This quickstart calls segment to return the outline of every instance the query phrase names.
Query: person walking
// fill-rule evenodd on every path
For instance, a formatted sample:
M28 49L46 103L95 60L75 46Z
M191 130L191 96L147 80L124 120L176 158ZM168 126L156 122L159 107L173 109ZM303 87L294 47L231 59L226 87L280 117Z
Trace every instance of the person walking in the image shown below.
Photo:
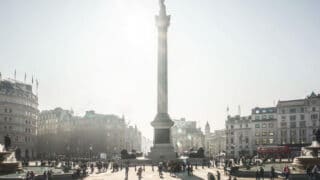
M125 170L125 178L128 179L129 165L126 165Z
M217 171L217 180L220 180L221 179L221 175L219 171Z
M270 173L271 173L270 176L271 176L270 179L273 180L274 180L275 176L275 170L273 166L271 166Z
M260 174L258 169L257 169L255 174L256 180L260 180Z
M264 180L264 171L263 167L260 167L260 178L263 180Z
M137 176L138 174L138 179L140 180L142 177L142 168L140 166L138 169Z
M288 180L290 175L290 170L288 166L285 166L283 172L285 176L285 179Z
M161 176L162 178L162 172L163 168L162 163L159 163L158 168L160 178Z

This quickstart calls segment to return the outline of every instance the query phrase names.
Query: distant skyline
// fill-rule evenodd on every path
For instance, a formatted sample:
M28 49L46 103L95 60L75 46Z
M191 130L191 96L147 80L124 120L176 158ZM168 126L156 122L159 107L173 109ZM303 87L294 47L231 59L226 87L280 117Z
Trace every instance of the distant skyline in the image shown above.
M239 104L243 115L249 115L252 108L257 107L272 106L279 100L304 98L313 91L320 94L320 52L320 13L318 9L320 1L276 0L247 1L185 0L166 0L167 12L172 16L168 34L168 73L169 113L174 120L184 117L188 120L197 121L202 130L208 120L212 129L222 129L227 115L226 108L230 107L230 114L237 114ZM124 115L132 125L136 124L145 136L152 138L153 130L150 124L156 115L157 41L157 31L154 18L159 10L158 0L57 0L53 1L45 0L1 0L0 5L0 71L3 77L14 77L14 70L17 70L17 79L23 81L25 71L30 83L32 74L39 80L39 110L58 108L72 109L77 113L84 114L86 110L94 110L98 113Z

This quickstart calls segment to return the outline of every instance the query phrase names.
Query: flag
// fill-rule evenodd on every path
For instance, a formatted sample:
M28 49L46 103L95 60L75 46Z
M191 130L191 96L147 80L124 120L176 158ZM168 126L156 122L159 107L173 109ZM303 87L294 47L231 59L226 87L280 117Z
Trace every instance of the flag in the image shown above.
M33 75L32 77L32 81L31 81L33 85Z
M14 74L14 78L16 81L16 70L15 68Z
M27 76L25 72L24 78L24 82L26 82L26 81Z

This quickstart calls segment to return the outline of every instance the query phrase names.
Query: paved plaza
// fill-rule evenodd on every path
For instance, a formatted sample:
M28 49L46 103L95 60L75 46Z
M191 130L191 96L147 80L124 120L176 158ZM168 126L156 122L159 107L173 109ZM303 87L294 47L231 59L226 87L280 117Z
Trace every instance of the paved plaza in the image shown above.
M155 179L174 180L180 179L185 180L206 180L207 178L207 173L210 172L214 174L216 177L216 173L218 169L214 168L207 168L202 169L202 167L198 167L198 169L194 169L194 174L193 176L189 176L188 177L187 172L183 173L178 173L173 176L170 176L170 174L165 172L162 178L159 177L159 174L157 170L157 167L154 167L154 171L153 172L151 166L147 166L146 165L145 170L142 174L142 180L157 180ZM85 178L85 180L124 180L125 178L125 169L121 169L123 170L118 172L113 173L109 171L105 173L97 173L96 171L92 174ZM139 179L134 168L135 167L131 167L129 171L129 173L128 180L134 180ZM224 176L223 174L223 170L219 169L219 170L221 174L221 179L224 180L228 180L228 176ZM256 178L254 178L237 178L237 180L246 180L244 179L252 180Z

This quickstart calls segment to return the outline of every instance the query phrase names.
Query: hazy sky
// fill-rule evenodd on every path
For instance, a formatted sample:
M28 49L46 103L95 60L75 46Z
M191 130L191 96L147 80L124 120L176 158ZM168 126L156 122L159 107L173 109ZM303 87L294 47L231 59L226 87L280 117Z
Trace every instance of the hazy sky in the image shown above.
M320 37L320 0L244 0L240 1L212 0L166 0L168 12L172 17L169 33L169 112L172 118L184 117L188 120L198 121L201 128L208 120L213 130L223 128L226 117L226 108L229 104L231 114L237 114L237 106L241 105L242 114L247 115L254 106L271 106L278 100L303 98L312 91L320 92ZM17 70L17 78L23 80L24 72L27 72L29 81L32 73L39 79L39 106L41 110L54 108L58 106L68 109L72 109L79 114L92 109L99 113L123 115L142 130L143 134L151 138L153 131L150 125L156 114L156 75L157 33L153 16L158 13L158 0L0 0L0 70L4 77L13 77L14 68Z

